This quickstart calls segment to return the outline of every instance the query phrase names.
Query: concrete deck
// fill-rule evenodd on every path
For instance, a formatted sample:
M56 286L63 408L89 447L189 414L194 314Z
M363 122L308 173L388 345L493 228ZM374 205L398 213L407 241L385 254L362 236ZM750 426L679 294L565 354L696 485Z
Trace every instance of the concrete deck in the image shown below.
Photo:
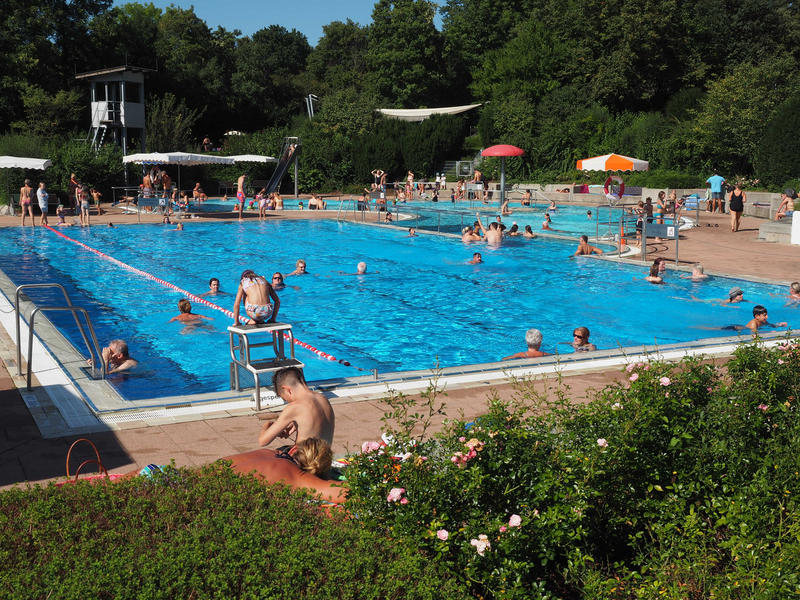
M164 424L120 423L120 430L91 433L80 436L90 439L98 446L104 463L111 472L126 472L150 463L166 463L174 459L176 464L189 466L206 464L222 456L254 449L262 421L249 409L238 415L230 411L204 414L202 420ZM40 482L64 476L67 449L78 435L44 439L33 415L49 420L59 418L51 409L41 405L36 394L24 391L25 383L15 372L16 347L7 335L0 336L0 489L25 481ZM743 216L739 233L731 233L729 215L702 213L700 225L681 236L679 268L688 270L693 263L701 262L709 274L736 276L787 285L800 278L800 246L764 243L758 239L758 231L764 220ZM340 454L360 446L363 441L378 439L383 427L381 420L387 408L376 396L334 401L337 419L334 453ZM478 382L449 389L444 399L449 416L471 419L485 411L486 400L493 389L502 398L511 398L515 390L509 383L491 384ZM569 388L568 395L574 402L584 402L591 392L621 378L618 368L599 372L584 372L563 378ZM674 268L674 241L648 245L648 264L657 256L666 257L670 269ZM123 215L119 209L104 207L108 212L102 217L92 217L92 222L102 226L108 223L136 223L137 215ZM287 211L283 213L271 213L269 218L328 218L336 212ZM84 445L73 460L73 468L82 460L92 457L89 445ZM20 217L0 217L0 226L18 226ZM162 218L154 215L142 215L142 222L160 223ZM536 383L540 390L554 387L555 380ZM228 215L205 215L199 218L219 219L232 218ZM258 218L257 214L244 213L246 219ZM441 425L436 420L434 430Z

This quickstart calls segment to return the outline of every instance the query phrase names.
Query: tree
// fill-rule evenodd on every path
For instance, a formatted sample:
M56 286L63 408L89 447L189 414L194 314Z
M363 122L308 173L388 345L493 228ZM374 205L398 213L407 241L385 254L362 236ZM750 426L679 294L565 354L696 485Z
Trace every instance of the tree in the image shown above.
M746 63L733 70L731 74L711 84L702 108L694 121L694 154L710 161L714 168L742 175L751 173L755 152L760 143L768 122L772 119L777 107L800 91L800 78L797 72L797 64L794 58L785 56L774 58L759 64Z
M323 27L323 36L308 57L308 70L317 80L333 90L362 89L366 83L367 63L366 55L367 51L368 29L348 19L345 23L337 20Z
M80 118L83 106L81 100L81 96L78 92L62 90L51 96L37 85L24 82L20 84L25 114L25 120L12 123L12 130L21 133L31 134L45 139L57 136L62 136L76 127Z
M443 82L442 71L442 35L436 30L433 21L437 5L427 0L378 0L372 13L373 22L369 29L367 59L369 70L367 79L368 87L386 102L395 107L416 108L428 106L436 106L439 98L439 88Z
M503 47L514 35L514 29L519 22L528 19L534 4L532 0L448 0L442 8L444 43L444 55L449 77L457 81L460 86L468 85L473 82L473 72L481 66L485 54Z
M175 96L169 93L161 97L150 96L147 106L146 133L147 151L154 152L185 151L192 149L195 144L192 135L193 128L201 115L197 110L189 109L183 98L178 102Z
M778 107L765 129L763 137L757 149L755 157L756 174L762 181L774 187L779 186L792 179L800 179L800 97L793 97Z
M239 127L257 129L278 124L285 124L303 110L303 91L297 84L297 76L304 72L311 49L305 36L292 28L291 32L277 24L256 32L252 37L241 39L236 55L236 70L232 78L232 86L236 96L237 106L240 116Z
M515 37L502 47L485 53L471 87L474 97L481 101L497 100L512 94L519 94L537 103L543 96L557 88L562 71L561 66L567 58L567 48L540 22L530 18L520 26Z

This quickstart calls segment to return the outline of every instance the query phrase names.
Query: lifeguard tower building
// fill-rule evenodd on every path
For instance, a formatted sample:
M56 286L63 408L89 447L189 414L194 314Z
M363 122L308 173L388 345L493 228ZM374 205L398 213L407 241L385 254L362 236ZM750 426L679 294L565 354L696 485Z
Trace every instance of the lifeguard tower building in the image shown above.
M144 75L155 70L126 65L101 70L77 74L76 79L88 80L90 84L91 124L89 139L96 150L108 143L114 143L122 149L123 155L127 155L129 147L136 152L146 152L144 88Z

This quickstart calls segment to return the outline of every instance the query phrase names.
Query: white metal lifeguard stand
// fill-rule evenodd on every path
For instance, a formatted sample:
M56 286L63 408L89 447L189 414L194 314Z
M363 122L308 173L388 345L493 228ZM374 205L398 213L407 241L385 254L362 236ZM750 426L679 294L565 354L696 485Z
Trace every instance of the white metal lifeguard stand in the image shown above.
M150 69L127 65L77 74L75 79L84 79L90 81L91 119L89 138L96 150L110 142L121 147L123 155L127 155L128 145L138 141L142 152L146 152L145 126L144 73L156 72Z

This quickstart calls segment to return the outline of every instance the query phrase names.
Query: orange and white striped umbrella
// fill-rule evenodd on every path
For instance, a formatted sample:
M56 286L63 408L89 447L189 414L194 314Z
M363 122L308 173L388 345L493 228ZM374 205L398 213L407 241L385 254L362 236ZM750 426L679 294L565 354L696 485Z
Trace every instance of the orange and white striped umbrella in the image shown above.
M648 171L650 162L617 154L610 154L606 155L577 160L577 170L602 171Z

